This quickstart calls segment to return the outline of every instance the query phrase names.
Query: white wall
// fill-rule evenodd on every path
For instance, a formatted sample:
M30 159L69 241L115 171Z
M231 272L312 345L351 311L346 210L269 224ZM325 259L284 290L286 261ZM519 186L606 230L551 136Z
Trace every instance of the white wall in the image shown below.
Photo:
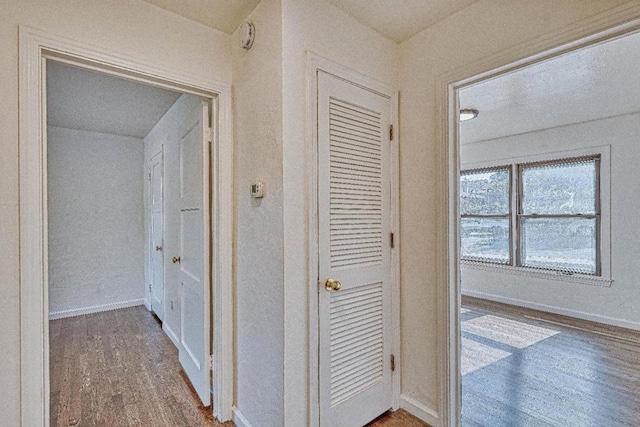
M473 74L523 58L523 50L533 54L551 47L550 42L542 37L627 2L623 0L588 1L580 0L545 0L532 2L524 0L481 0L471 6L412 37L401 45L400 83L401 229L401 241L402 393L413 401L419 411L434 422L438 422L439 383L437 333L437 326L443 319L438 318L438 290L447 286L445 272L440 270L438 260L442 249L435 246L439 223L439 192L443 191L444 177L438 176L437 147L448 143L438 139L436 116L438 106L436 80L445 72L473 65ZM517 46L521 48L518 54L508 50ZM627 19L633 18L627 14L620 14Z
M247 51L234 44L233 53L234 67L235 167L234 185L235 225L235 346L236 376L235 392L236 420L238 413L254 426L284 426L283 396L285 392L283 368L284 362L283 268L284 260L283 244L282 135L282 29L280 0L263 0L246 20L255 23L257 35L252 49ZM265 182L266 194L263 199L251 199L248 187L257 180Z
M309 135L310 131L306 116L308 102L315 102L315 95L306 96L307 72L307 52L313 53L368 76L393 88L397 87L399 48L397 44L351 18L339 9L321 0L282 0L282 21L283 70L282 79L283 123L284 255L284 274L285 388L285 410L287 426L307 426L309 418L309 376L318 374L308 372L309 354L309 291L316 288L315 280L309 283L309 265L318 261L307 258L309 227L317 226L309 223L309 210L316 207L309 206L308 193L310 166L307 161L310 144Z
M183 94L178 99L158 122L144 139L144 154L145 176L148 176L150 159L161 150L163 150L163 170L164 240L163 244L164 270L164 309L163 328L167 329L175 344L180 342L180 322L181 318L180 307L180 288L178 278L179 265L171 262L172 257L180 255L179 240L179 210L180 191L179 186L180 174L180 141L183 128L183 122L188 119L187 114L195 110L201 102L201 98L193 95ZM144 220L145 243L144 247L145 259L149 260L148 229L148 217L145 213ZM145 195L149 190L149 180L145 178ZM148 294L148 286L145 286L145 293ZM146 205L144 212L148 212Z
M62 317L107 309L111 305L141 305L144 292L143 260L143 140L135 138L48 126L48 200L49 312L52 317Z
M611 193L611 206L608 212L603 212L603 217L611 217L611 253L602 252L603 259L610 258L612 267L611 276L614 281L610 288L558 280L529 277L499 272L483 271L462 265L462 289L464 293L485 298L529 306L582 318L640 329L639 291L636 280L640 275L640 265L637 261L637 256L640 252L640 240L634 237L633 230L640 228L640 199L636 197L640 171L636 166L640 155L640 114L636 113L496 139L465 144L461 148L461 167L475 163L493 162L507 164L516 156L551 155L555 152L568 150L587 149L597 152L599 146L609 146L611 151L610 167L611 171L611 188L602 188L602 194ZM601 169L604 173L608 169L604 164Z
M98 2L71 0L21 0L2 2L0 17L0 51L3 59L0 64L0 183L0 270L2 274L0 285L0 324L4 325L0 339L0 379L0 417L5 425L16 426L20 424L20 342L19 301L18 150L18 25L26 25L137 59L208 79L212 78L229 83L231 79L230 50L230 36L180 17L138 0L106 0Z

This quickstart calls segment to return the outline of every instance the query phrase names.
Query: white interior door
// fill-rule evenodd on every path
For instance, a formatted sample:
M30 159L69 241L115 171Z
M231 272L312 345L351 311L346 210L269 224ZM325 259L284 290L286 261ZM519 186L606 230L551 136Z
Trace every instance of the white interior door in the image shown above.
M211 403L210 389L210 356L211 352L210 325L210 221L209 198L210 183L209 172L209 112L208 103L204 101L197 108L189 114L183 124L179 148L179 237L180 259L173 261L179 264L178 278L180 287L181 323L179 358L181 364L202 402L206 407Z
M391 332L390 208L389 126L391 122L391 102L388 98L333 76L318 72L318 172L319 268L319 367L320 426L361 427L392 407Z
M163 171L163 152L161 151L153 156L150 162L150 171L149 219L150 251L151 263L150 267L151 293L150 297L151 301L151 308L162 321L164 318L164 257L163 253L164 237Z

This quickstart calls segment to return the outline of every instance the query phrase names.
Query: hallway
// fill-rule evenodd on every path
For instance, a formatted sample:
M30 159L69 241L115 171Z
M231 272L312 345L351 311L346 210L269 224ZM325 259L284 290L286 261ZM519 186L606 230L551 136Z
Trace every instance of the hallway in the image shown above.
M234 423L218 423L210 414L210 410L199 405L197 396L183 375L178 358L178 351L162 330L159 321L142 306L128 308L50 321L51 426L168 426L196 426L231 427ZM423 427L427 425L404 411L384 416L373 422L370 427Z

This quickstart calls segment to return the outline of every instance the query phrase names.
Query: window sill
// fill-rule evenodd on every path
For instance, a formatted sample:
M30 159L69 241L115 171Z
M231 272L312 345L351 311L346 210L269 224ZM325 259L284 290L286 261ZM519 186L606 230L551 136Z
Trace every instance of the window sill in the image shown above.
M603 287L612 287L613 279L574 273L570 274L560 272L523 267L516 267L512 266L486 263L475 261L461 260L460 262L462 267L478 270L529 277L551 280L582 284Z

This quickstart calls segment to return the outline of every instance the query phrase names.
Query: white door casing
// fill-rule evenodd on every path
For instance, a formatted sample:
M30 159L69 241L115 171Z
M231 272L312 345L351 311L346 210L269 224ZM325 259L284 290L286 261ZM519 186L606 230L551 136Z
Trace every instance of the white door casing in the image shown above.
M150 186L149 201L149 209L148 213L149 217L150 273L150 299L152 311L162 320L164 319L164 253L163 255L164 238L163 169L163 153L161 150L151 158L149 169Z
M210 181L209 164L210 152L209 107L208 102L204 101L188 114L181 127L179 149L179 260L173 260L179 267L178 278L180 290L180 336L179 359L181 364L203 404L207 407L211 402L211 381L210 370L211 338L210 311L211 307L210 242L210 216L209 207Z
M390 98L323 72L319 72L317 99L318 164L319 346L319 376L320 426L360 427L392 407L391 330L392 325L391 310L392 296L390 235L391 227L389 126L392 122L392 104ZM341 287L338 291L324 289L328 278L341 282Z
M231 89L230 83L217 81L215 73L197 77L189 71L188 64L176 69L155 66L109 49L102 49L84 42L19 25L19 101L20 237L20 374L21 426L45 426L49 424L49 398L47 253L46 144L46 90L45 57L110 74L134 79L170 89L213 99L217 109L216 119L215 185L212 189L215 212L215 224L213 240L216 249L215 302L216 320L215 324L216 350L215 366L216 398L214 404L214 415L223 422L232 418L233 390L232 239L233 206L232 202L233 164Z

